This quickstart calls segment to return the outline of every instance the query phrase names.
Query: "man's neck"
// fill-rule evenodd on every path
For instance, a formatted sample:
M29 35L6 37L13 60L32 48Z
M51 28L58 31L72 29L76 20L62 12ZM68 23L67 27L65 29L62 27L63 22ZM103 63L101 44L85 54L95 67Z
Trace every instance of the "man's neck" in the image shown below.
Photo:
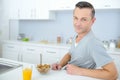
M89 31L82 33L78 33L77 39L78 37L79 39L84 37L84 36L90 32L90 29Z

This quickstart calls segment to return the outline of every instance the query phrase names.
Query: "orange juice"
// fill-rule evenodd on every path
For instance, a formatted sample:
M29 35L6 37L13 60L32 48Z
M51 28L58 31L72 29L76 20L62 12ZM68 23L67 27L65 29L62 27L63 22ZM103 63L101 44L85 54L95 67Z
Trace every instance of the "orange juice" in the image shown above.
M24 68L26 69L23 69L23 80L31 80L32 73L32 69L28 68Z

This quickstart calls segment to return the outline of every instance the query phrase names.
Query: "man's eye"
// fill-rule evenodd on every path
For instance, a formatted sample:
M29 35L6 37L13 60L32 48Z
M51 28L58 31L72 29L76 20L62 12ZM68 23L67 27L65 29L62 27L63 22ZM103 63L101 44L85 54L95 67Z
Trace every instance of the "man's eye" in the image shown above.
M86 21L88 20L84 18L82 19L80 20L82 21Z
M76 16L75 18L74 16L74 20L77 20Z

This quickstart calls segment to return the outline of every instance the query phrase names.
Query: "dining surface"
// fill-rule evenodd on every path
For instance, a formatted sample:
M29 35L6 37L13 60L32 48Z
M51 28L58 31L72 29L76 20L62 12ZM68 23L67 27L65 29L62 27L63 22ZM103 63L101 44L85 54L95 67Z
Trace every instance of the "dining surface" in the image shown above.
M73 75L67 74L66 70L59 70L57 71L53 70L49 69L51 70L47 73L46 74L42 74L38 71L36 66L38 65L25 63L19 62L18 63L23 65L24 66L32 66L32 76L31 80L101 80L99 79L94 78L83 76ZM2 74L0 74L0 80L23 80L22 69L24 67L20 66L22 67L19 67L15 69L9 71ZM0 60L8 61L12 61L10 60L0 58ZM13 60L12 62L14 62ZM15 63L17 63L16 61Z

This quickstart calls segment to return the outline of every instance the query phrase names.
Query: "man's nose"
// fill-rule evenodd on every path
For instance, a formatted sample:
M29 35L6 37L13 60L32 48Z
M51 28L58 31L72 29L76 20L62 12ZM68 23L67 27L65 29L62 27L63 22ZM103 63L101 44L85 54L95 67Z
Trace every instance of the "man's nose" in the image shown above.
M76 25L79 25L77 26L81 25L81 21L79 20L77 20L76 23Z

